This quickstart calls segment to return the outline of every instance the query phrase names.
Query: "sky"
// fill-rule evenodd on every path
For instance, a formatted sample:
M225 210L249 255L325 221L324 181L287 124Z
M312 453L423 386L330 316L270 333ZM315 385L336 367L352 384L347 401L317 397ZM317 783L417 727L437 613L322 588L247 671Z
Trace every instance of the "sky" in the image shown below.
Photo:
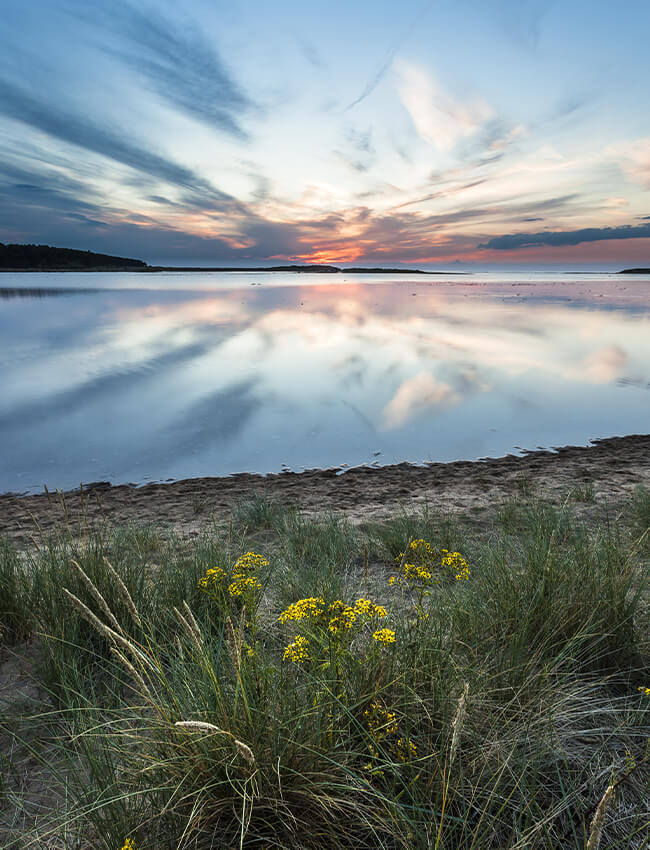
M3 0L0 48L0 241L57 245L139 258L155 264L256 266L289 262L429 268L618 268L650 264L650 57L650 2L641 0L401 0L309 0L186 0L181 4L160 0Z

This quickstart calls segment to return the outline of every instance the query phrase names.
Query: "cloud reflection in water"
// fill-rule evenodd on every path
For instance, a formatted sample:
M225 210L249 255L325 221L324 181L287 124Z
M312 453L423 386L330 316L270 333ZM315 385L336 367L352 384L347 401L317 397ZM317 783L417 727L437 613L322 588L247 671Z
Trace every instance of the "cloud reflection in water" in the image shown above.
M647 301L606 303L598 297L570 301L571 284L564 284L561 299L541 291L525 290L525 297L505 297L503 291L400 283L380 285L319 286L221 290L217 292L137 291L103 292L62 299L4 301L0 307L0 359L7 377L0 405L0 433L7 461L0 475L0 490L20 490L75 486L81 481L107 479L115 482L258 471L371 462L379 452L380 462L442 460L504 454L514 447L586 442L592 437L647 430L648 393L624 378L646 380L650 349Z

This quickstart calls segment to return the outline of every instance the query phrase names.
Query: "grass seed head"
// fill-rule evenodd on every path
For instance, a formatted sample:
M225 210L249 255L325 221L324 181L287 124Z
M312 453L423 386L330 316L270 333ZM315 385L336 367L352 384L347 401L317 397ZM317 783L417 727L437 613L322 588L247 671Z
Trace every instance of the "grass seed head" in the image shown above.
M138 627L142 628L142 623L136 607L128 590L121 577L110 563L106 557L104 557L104 562L107 569L110 573L115 581L115 585L122 600L134 621Z
M205 732L212 734L231 734L226 732L215 725L207 722L197 721L178 721L174 723L175 727L191 731Z
M615 795L615 786L610 784L606 790L598 805L591 824L589 837L586 846L586 850L597 850L600 844L605 818L614 801Z

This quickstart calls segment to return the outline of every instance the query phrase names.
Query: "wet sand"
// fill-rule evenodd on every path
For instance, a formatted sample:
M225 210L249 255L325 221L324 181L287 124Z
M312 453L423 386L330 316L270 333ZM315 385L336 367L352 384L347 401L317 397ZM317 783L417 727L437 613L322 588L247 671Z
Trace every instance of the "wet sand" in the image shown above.
M377 468L363 467L341 470L312 470L299 473L287 472L267 476L243 474L220 478L197 478L162 484L149 484L142 487L98 485L75 491L24 496L0 495L0 533L19 543L28 543L68 524L73 533L102 525L151 524L169 528L183 535L194 536L217 522L227 522L234 508L250 499L264 497L296 506L309 514L343 514L354 522L383 519L400 510L421 510L426 503L430 508L461 512L482 511L528 492L560 502L576 488L590 486L596 502L615 502L629 495L637 485L650 486L650 434L603 439L588 447L567 447L493 459L421 465L402 464Z

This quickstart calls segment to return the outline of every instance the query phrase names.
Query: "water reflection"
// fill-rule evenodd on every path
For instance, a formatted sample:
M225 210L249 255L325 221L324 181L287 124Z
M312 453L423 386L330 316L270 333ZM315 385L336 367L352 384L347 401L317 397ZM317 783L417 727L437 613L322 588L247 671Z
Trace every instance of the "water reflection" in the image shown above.
M0 429L4 458L0 474L0 490L34 490L43 487L68 487L93 480L136 481L253 471L378 462L445 460L504 454L515 447L587 442L591 437L647 431L650 284L641 282L618 289L607 283L563 283L523 288L513 297L511 285L364 284L245 288L206 292L106 290L43 302L20 298L4 301L0 310L0 363L5 377L0 407Z
M0 299L7 300L14 298L46 298L60 296L68 296L72 295L96 292L98 290L92 289L62 288L45 287L0 287Z

